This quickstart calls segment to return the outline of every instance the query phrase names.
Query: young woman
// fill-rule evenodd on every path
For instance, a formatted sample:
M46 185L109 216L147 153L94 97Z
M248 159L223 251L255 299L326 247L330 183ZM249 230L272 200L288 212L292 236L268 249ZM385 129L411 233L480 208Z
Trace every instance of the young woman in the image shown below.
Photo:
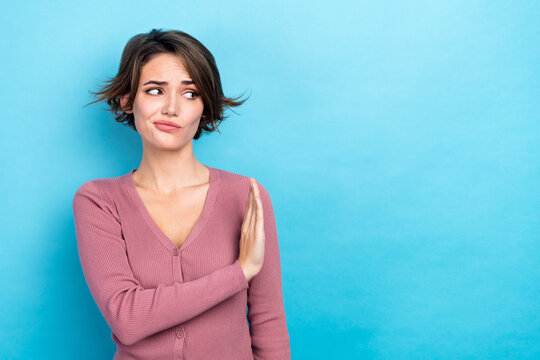
M198 40L181 31L163 31L154 29L148 33L139 34L130 39L123 52L118 74L96 93L97 101L106 101L118 122L125 123L138 132L142 140L143 154L139 167L122 176L90 180L81 185L73 197L73 208L79 256L84 276L94 300L112 330L112 338L118 347L113 359L232 359L290 359L290 342L283 303L280 258L276 224L271 199L266 189L253 178L201 164L193 154L193 139L198 139L202 133L215 131L222 120L225 107L234 107L244 103L224 96L219 73L213 56Z

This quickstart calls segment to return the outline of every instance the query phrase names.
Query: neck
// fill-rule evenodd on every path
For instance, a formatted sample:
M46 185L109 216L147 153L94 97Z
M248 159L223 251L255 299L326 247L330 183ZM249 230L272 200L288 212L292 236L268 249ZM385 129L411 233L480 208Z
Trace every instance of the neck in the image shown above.
M203 184L209 182L209 172L208 168L199 162L195 157L191 146L186 146L180 150L174 151L143 151L142 159L139 166L133 175L135 186L164 194L168 194L186 187L194 186Z

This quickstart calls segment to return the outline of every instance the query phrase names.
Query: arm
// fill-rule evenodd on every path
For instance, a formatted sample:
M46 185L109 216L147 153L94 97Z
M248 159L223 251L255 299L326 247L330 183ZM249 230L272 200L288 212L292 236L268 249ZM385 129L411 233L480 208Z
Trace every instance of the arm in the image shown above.
M196 280L182 283L176 282L171 285L159 285L155 288L143 288L134 277L128 260L120 222L113 207L98 186L91 182L86 182L75 193L73 201L73 209L79 256L83 273L91 293L98 307L117 338L125 345L131 345L144 338L188 320L211 308L241 290L249 287L241 266L238 261L214 271Z
M287 326L282 293L280 256L275 217L271 200L267 190L259 183L261 198L263 204L265 237L265 256L262 268L258 274L250 280L248 292L248 318L252 343L252 350L255 360L272 359L291 359L290 342Z

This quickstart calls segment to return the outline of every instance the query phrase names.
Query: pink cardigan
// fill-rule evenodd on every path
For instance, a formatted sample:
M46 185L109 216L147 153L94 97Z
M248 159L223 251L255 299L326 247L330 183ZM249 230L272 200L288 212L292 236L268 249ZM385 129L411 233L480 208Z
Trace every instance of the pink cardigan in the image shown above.
M134 185L132 175L136 169L118 177L96 179L83 183L73 197L73 209L78 249L82 270L92 296L112 331L112 339L117 345L114 360L141 359L231 360L256 359L290 359L290 343L283 301L280 257L276 224L271 199L266 189L259 183L264 211L265 237L265 260L261 271L248 283L238 262L240 231L250 186L248 177L209 166L210 184L202 214L182 246L178 248L160 229L152 219Z

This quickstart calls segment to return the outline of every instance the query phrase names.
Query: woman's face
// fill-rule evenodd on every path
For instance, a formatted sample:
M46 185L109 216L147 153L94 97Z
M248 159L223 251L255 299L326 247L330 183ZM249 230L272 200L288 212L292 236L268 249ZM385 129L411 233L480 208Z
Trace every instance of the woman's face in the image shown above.
M190 83L192 80L182 63L175 55L162 53L156 55L142 67L139 83L132 110L126 112L134 115L136 129L142 138L143 145L169 150L181 149L192 140L198 128L204 107L203 102L194 84ZM168 131L155 123L160 121L169 121L181 127ZM125 107L129 94L121 97L121 105Z

